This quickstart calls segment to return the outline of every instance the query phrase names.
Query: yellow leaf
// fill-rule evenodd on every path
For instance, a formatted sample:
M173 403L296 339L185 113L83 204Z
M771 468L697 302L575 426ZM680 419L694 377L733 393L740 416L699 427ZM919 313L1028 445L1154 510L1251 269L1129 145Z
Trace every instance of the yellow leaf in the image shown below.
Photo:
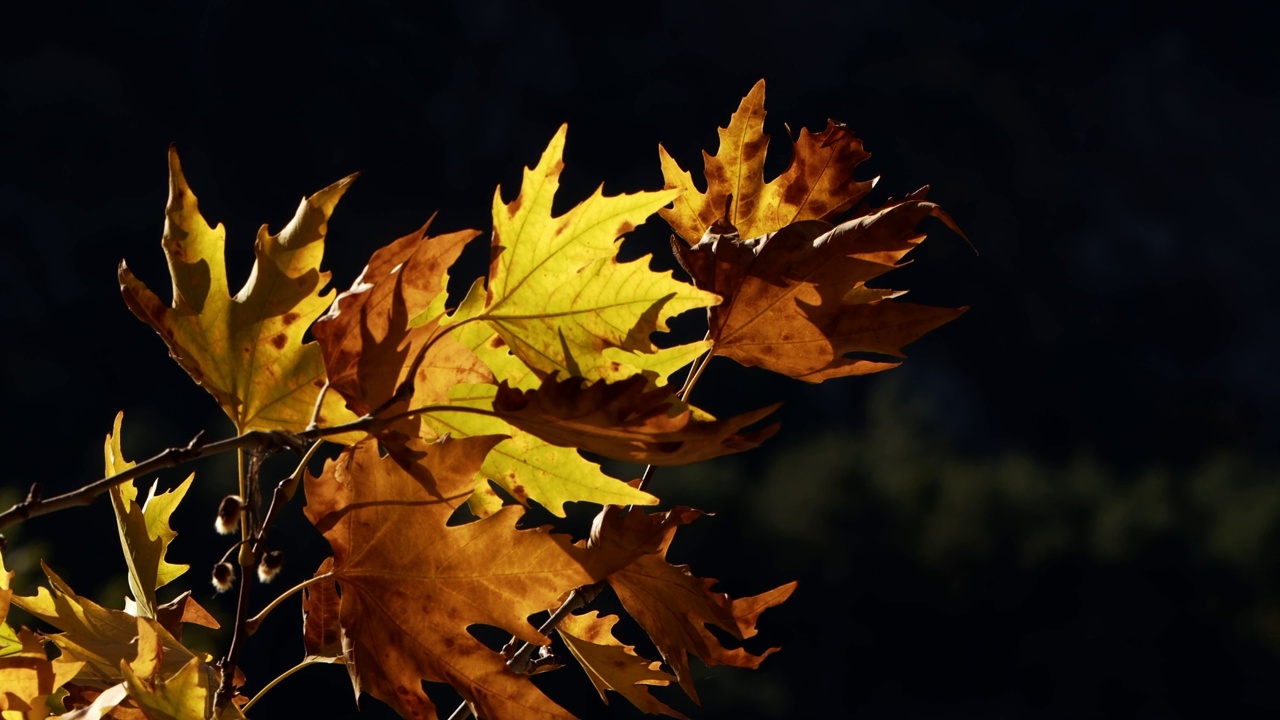
M83 668L76 676L77 680L90 680L100 685L112 685L122 679L119 667L121 660L135 657L139 621L154 623L163 653L163 670L171 673L193 658L208 659L204 654L198 656L179 642L166 630L153 620L136 617L122 611L103 608L90 600L77 595L48 567L43 566L51 588L39 587L35 596L13 596L13 603L63 632L48 637L62 651L65 659L86 662Z
M191 659L174 674L166 677L144 677L127 662L121 661L120 667L129 695L143 710L150 720L207 720L214 715L214 702L219 682L219 675L212 667L195 659ZM229 702L227 709L235 713L232 717L240 715ZM225 712L219 717L228 717Z
M24 628L17 635L21 649L0 659L0 711L4 711L7 717L16 711L21 718L42 718L48 715L45 699L75 676L84 663L62 659L48 660L42 641L32 632Z
M715 155L703 154L707 192L698 190L691 176L660 146L660 160L667 187L682 192L671 208L661 210L662 217L691 245L698 243L705 231L726 213L726 203L731 201L727 216L745 240L776 231L789 224L810 219L829 220L862 200L875 183L853 179L855 167L870 156L861 143L843 124L832 121L818 134L803 128L792 146L792 158L785 172L766 183L763 174L769 139L763 132L765 84L761 79L744 99L726 127L718 129L720 147Z
M439 411L424 415L424 421L438 436L447 433L456 438L484 435L509 435L487 454L477 477L477 490L470 502L471 510L483 518L497 510L502 504L487 486L490 478L521 503L533 498L557 516L565 517L564 503L572 501L584 501L607 505L654 505L658 499L604 473L598 464L586 460L573 448L556 446L514 427L497 417L460 412ZM451 405L491 409L497 386L474 385L458 385L450 395Z
M139 506L136 501L138 492L134 482L128 481L111 487L109 491L116 517L118 530L129 571L128 581L140 615L150 618L156 617L156 590L186 572L188 565L169 563L164 558L168 546L178 534L169 527L169 519L194 479L193 474L171 491L156 496L154 484L143 505ZM110 476L133 467L134 463L123 459L120 437L123 412L117 414L112 433L108 434L104 445L105 475Z
M621 237L680 194L671 190L606 197L601 189L559 218L552 215L552 202L559 185L566 128L561 126L535 168L525 170L519 195L509 205L502 202L501 187L495 194L492 256L487 292L478 281L447 324L483 319L500 335L515 356L538 373L599 379L618 378L619 364L602 354L607 347L644 355L658 350L649 337L653 332L667 331L667 319L689 310L718 304L719 297L674 279L670 273L650 270L648 256L625 264L616 259Z
M280 429L300 432L309 424L319 391L327 379L318 345L301 342L305 331L333 300L333 291L322 294L331 274L319 270L330 213L355 176L349 176L303 200L291 222L277 235L269 235L265 226L259 230L255 244L256 263L243 287L234 297L230 295L224 260L225 229L220 225L211 228L199 211L196 197L188 187L175 150L169 153L170 191L162 242L173 282L173 305L166 305L121 263L119 273L122 292L130 309L163 337L176 361L201 385L213 395L239 432ZM333 425L355 419L337 394L326 394L319 418L321 425Z
M606 690L613 690L621 694L636 707L649 714L662 714L678 718L686 717L653 697L644 686L665 686L677 679L660 669L661 663L639 657L632 646L624 645L613 636L612 629L618 620L617 616L600 616L595 610L583 615L571 615L565 618L558 627L558 631L568 648L581 665L603 700L607 704Z

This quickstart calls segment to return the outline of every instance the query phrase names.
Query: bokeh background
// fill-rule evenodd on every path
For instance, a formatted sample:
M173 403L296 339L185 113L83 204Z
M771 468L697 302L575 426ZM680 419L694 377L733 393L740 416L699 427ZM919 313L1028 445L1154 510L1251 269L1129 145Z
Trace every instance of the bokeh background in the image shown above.
M725 414L783 400L783 432L754 453L657 474L658 494L717 513L680 533L671 557L743 596L798 578L795 597L765 614L752 649L782 646L757 672L697 668L701 710L673 691L658 695L696 718L1274 717L1280 709L1280 523L1277 238L1273 216L1280 108L1273 27L1243 5L1184 6L1128 2L1003 5L905 0L821 4L647 2L584 6L487 0L423 3L321 1L264 11L262 3L206 0L187 3L27 4L0 28L0 385L7 412L0 503L7 507L38 480L51 495L100 476L99 442L123 409L126 456L141 459L204 430L221 438L231 427L120 300L114 269L122 258L162 295L169 283L159 242L166 191L165 148L175 142L206 217L226 224L231 278L246 278L257 227L281 228L302 197L355 170L363 173L332 220L326 260L336 288L347 288L373 250L439 214L434 229L485 228L495 185L513 192L560 123L570 124L562 200L661 187L657 143L691 166L755 81L764 77L774 172L786 165L785 127L820 129L828 117L847 123L874 153L861 176L880 176L877 201L928 185L979 250L935 225L910 266L889 277L920 303L971 306L969 313L908 348L907 363L889 373L807 386L717 360L695 394L705 408ZM35 587L43 557L77 590L115 606L125 590L108 502L10 528L6 558L23 593ZM174 524L181 532L169 555L194 567L181 584L228 621L233 601L213 598L204 574L223 549L211 526L216 501L236 483L227 461L207 461ZM306 712L357 717L343 670L322 666L292 677L263 701L255 718ZM293 610L265 625L245 669L257 687L303 655ZM604 707L575 667L538 678L581 717L638 717L618 695ZM290 553L281 587L310 575L325 546L292 506L279 542ZM634 233L626 248L667 268L666 227L657 218ZM386 706L365 698L362 717L387 717ZM483 267L483 251L463 257L475 276Z

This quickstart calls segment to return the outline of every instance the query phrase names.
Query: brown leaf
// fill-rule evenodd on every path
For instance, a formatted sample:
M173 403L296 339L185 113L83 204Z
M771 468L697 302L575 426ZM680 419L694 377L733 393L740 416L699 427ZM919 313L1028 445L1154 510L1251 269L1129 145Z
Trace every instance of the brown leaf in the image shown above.
M672 565L664 558L677 528L701 517L702 511L679 506L667 512L644 515L638 511L606 518L596 532L597 542L602 544L611 535L626 536L641 532L645 524L662 533L662 539L657 552L646 555L608 577L608 581L624 607L649 635L689 696L698 701L686 655L693 654L708 666L727 665L753 669L779 648L770 648L759 656L742 648L726 648L706 627L707 623L715 626L741 641L756 635L756 622L764 610L782 603L791 595L798 583L792 582L753 597L734 599L725 594L712 592L717 580L694 577L686 565Z
M609 703L605 690L613 690L621 694L636 707L649 714L661 714L686 720L686 717L653 697L645 686L666 686L675 678L660 669L661 663L639 657L632 646L624 645L613 636L612 629L618 620L617 616L599 616L595 610L583 615L570 615L563 620L557 629L569 650L578 660L604 702Z
M372 442L363 443L327 463L321 476L306 478L307 516L332 545L334 578L341 590L339 617L350 674L357 694L367 692L391 705L406 718L434 717L434 706L422 690L421 681L448 682L486 718L561 718L570 716L547 698L525 677L509 672L500 654L487 648L466 631L471 624L493 625L527 642L547 643L526 618L555 605L560 597L574 588L597 581L627 561L573 546L567 538L539 530L515 530L522 509L509 506L480 521L447 527L449 517L473 492L473 477L487 453L502 437L481 436L406 447L419 455L414 463L379 454Z
M658 465L675 465L692 463L754 448L778 430L777 424L752 432L738 433L742 429L759 421L778 408L774 405L723 420L717 420L682 402L666 387L652 388L644 376L633 376L617 383L595 382L587 383L580 378L548 379L536 390L524 391L499 385L494 401L494 412L509 423L554 444L583 449L616 459Z
M302 604L303 626L303 642L306 655L321 657L340 657L344 655L342 634L339 622L340 598L336 581L331 578L319 581L304 589ZM321 564L315 573L316 577L332 572L334 561L333 557L328 557Z
M183 625L188 623L219 630L220 625L215 618L196 601L191 596L191 591L187 590L173 600L156 608L156 619L176 640L181 641Z
M866 283L899 266L901 258L926 237L915 228L926 217L935 217L953 227L951 220L936 204L925 201L923 189L907 199L833 227L822 221L797 222L775 233L743 243L728 225L724 234L709 233L684 259L696 281L723 296L726 302L710 310L710 328L715 352L749 366L756 366L814 383L835 377L875 372L897 366L898 362L847 356L856 353L903 357L902 347L963 313L967 308L945 308L890 301L906 292L866 287Z
M426 235L430 222L419 230L376 251L362 273L311 329L321 349L331 389L339 393L356 415L364 415L391 399L399 387L425 363L436 377L446 368L452 371L451 382L485 382L488 372L465 348L464 363L425 360L422 355L429 342L437 355L448 355L460 348L452 337L439 338L438 322L428 322L411 328L409 321L435 308L434 319L443 314L448 282L448 270L477 231L465 230L434 237Z
M720 146L715 156L703 152L707 192L697 189L689 172L683 170L660 145L660 158L667 187L683 191L671 206L659 213L688 244L696 244L713 224L727 212L728 220L747 238L762 236L795 222L812 219L829 220L852 207L869 193L875 181L856 181L852 174L858 164L870 157L861 143L845 125L829 120L826 129L814 134L803 128L793 144L791 162L780 176L765 183L764 167L769 138L763 134L765 82L760 79L744 99L726 127L718 129Z

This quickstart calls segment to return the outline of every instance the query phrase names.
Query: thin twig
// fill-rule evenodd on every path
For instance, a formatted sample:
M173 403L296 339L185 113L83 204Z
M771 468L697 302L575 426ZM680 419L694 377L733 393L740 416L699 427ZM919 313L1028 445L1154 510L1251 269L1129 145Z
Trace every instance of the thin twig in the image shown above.
M229 703L234 693L234 677L240 654L247 634L245 624L247 620L251 569L256 560L256 552L248 543L251 530L256 530L256 524L252 522L257 512L252 503L245 503L246 516L242 522L242 538L246 541L239 554L240 573L237 605L233 635L227 654L219 663L221 679L215 698L215 707L221 709ZM241 471L240 482L242 497L249 497L244 494L247 489L253 492L255 496L264 452L259 448L255 448L250 455L247 471L245 469L242 455L240 466Z
M308 656L291 668L275 678L265 686L251 699L240 709L242 713L247 713L249 709L261 699L264 695L278 684L300 670L311 665L318 664L333 664L330 659L313 656Z
M173 447L118 473L87 484L71 492L47 498L32 495L0 514L0 528L35 517L72 507L90 504L96 497L114 486L152 472L181 465L202 458L219 454L233 450L256 447L292 447L298 444L297 436L282 432L252 431L234 437L207 444L201 443L203 433L199 434L185 447Z
M258 627L268 614L275 609L288 598L305 588L313 584L333 577L333 573L331 572L311 577L295 585L274 599L257 614L245 622L246 632L251 635L256 631Z

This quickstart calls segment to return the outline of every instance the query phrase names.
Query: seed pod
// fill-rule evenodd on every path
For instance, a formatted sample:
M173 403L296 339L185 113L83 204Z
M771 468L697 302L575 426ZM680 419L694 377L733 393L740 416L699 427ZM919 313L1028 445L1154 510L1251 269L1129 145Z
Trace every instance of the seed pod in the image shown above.
M212 583L215 589L219 594L230 590L235 579L235 573L234 566L229 562L221 562L214 566L212 574Z
M224 498L219 506L215 523L215 528L219 534L226 535L237 531L239 524L240 515L243 509L243 501L238 495L229 495Z
M283 565L284 559L283 551L273 550L264 554L257 567L257 573L260 581L265 584L271 582L279 572Z

